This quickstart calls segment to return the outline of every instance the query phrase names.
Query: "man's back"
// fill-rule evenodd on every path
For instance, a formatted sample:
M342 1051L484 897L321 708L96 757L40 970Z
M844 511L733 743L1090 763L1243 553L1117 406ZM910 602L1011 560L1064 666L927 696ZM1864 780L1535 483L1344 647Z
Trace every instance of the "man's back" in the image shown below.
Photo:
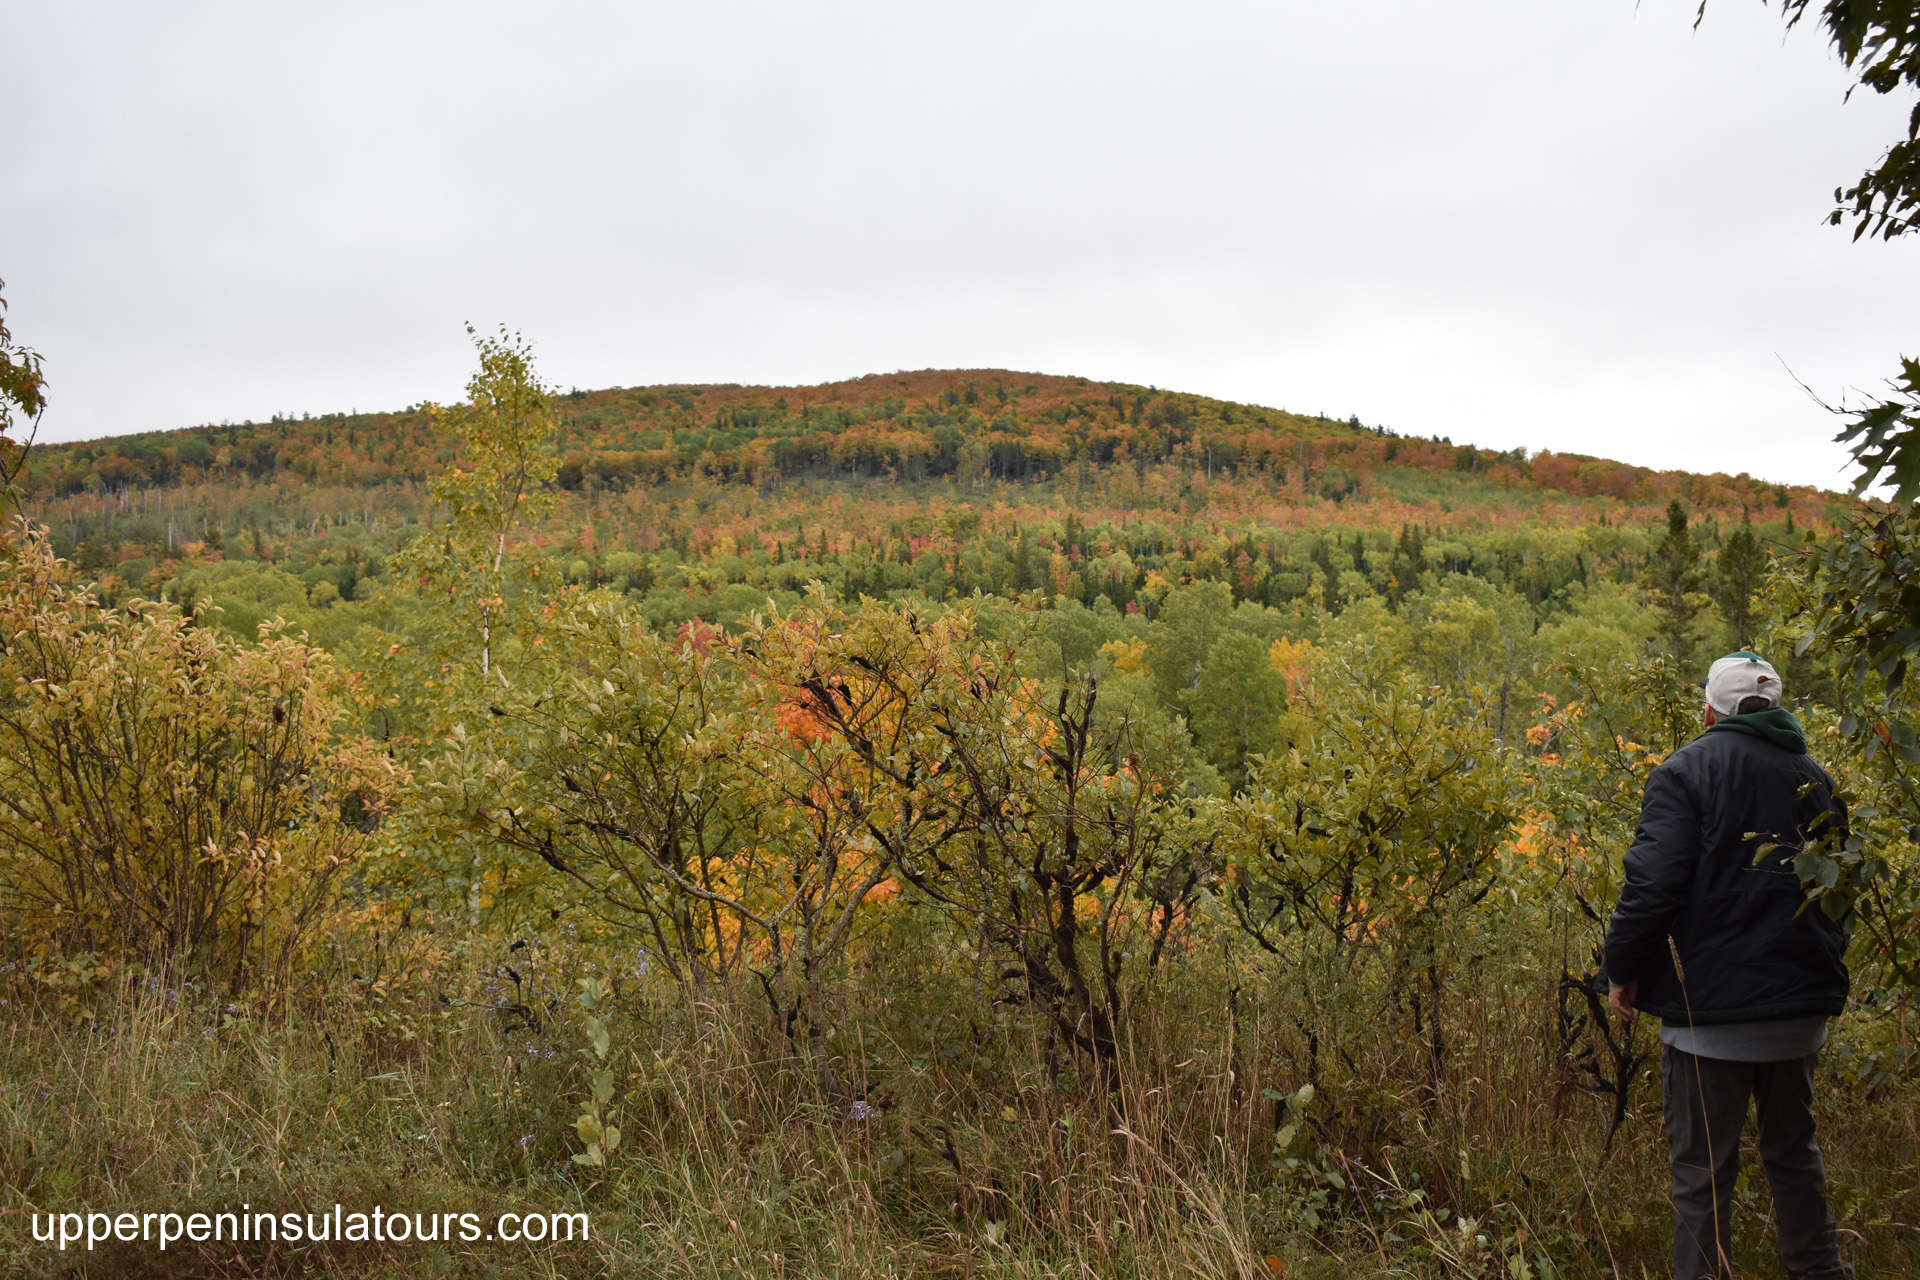
M1841 1013L1848 993L1844 931L1816 907L1808 907L1792 864L1793 853L1812 835L1816 816L1831 809L1843 821L1828 775L1810 756L1785 748L1772 738L1723 725L1680 748L1649 777L1639 829L1625 860L1625 881L1606 941L1605 969L1614 984L1640 983L1636 1006L1667 1021L1705 1025ZM1685 988L1674 971L1668 936L1685 970ZM1768 842L1781 847L1756 866L1754 852Z
M1757 1147L1771 1188L1778 1254L1788 1275L1818 1280L1852 1276L1840 1257L1835 1219L1824 1197L1825 1166L1815 1138L1814 1070L1830 1017L1843 1011L1848 992L1844 931L1817 908L1810 909L1793 866L1795 853L1825 827L1842 834L1846 818L1825 772L1806 754L1803 728L1783 705L1779 673L1757 654L1745 649L1714 661L1704 682L1703 735L1675 752L1651 774L1604 951L1610 1006L1625 1020L1641 1008L1661 1017L1663 1118L1671 1153L1676 1280L1723 1280L1730 1272L1733 1196L1739 1175L1740 1141L1751 1102L1758 1107Z

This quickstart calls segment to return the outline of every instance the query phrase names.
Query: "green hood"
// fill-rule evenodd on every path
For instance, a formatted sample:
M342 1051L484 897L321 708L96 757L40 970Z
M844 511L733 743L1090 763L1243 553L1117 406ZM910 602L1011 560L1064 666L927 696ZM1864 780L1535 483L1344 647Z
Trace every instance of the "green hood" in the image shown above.
M1718 718L1708 731L1731 731L1761 738L1790 753L1805 754L1807 749L1804 732L1796 717L1784 708L1775 707L1764 711Z

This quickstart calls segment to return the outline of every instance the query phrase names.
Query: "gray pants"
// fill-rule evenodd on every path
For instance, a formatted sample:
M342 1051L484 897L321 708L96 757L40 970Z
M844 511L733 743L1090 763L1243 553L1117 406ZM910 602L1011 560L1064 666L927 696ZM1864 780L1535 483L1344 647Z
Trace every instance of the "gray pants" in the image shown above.
M1789 1276L1809 1280L1852 1275L1840 1262L1834 1217L1823 1196L1824 1164L1815 1140L1812 1110L1814 1056L1778 1062L1737 1062L1699 1057L1667 1046L1662 1064L1666 1132L1672 1148L1675 1280L1716 1280L1729 1274L1731 1204L1739 1169L1739 1142L1751 1097L1757 1105L1757 1146L1771 1192L1780 1260Z

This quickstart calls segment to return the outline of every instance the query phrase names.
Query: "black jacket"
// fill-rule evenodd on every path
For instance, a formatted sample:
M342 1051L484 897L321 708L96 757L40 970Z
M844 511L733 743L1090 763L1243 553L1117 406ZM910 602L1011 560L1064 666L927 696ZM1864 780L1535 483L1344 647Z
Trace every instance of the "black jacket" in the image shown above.
M1848 995L1844 931L1817 906L1808 906L1790 862L1818 813L1831 809L1844 824L1844 808L1832 795L1832 780L1812 758L1743 732L1707 732L1675 752L1648 777L1636 838L1625 856L1625 879L1605 940L1604 969L1613 984L1640 983L1636 1006L1666 1021L1704 1025L1840 1013ZM1756 848L1769 841L1783 846L1760 867L1753 864ZM1677 947L1685 978L1684 988L1674 969L1668 939Z

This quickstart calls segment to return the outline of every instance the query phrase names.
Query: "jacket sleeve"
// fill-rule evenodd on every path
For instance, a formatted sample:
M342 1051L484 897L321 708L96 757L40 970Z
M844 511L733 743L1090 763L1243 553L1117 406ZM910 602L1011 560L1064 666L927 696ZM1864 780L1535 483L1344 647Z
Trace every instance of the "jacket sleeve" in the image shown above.
M1636 982L1665 966L1668 936L1674 920L1688 901L1701 851L1699 819L1681 775L1665 764L1650 774L1644 792L1642 810L1634 841L1624 857L1624 882L1608 927L1603 964L1609 981L1621 986Z

